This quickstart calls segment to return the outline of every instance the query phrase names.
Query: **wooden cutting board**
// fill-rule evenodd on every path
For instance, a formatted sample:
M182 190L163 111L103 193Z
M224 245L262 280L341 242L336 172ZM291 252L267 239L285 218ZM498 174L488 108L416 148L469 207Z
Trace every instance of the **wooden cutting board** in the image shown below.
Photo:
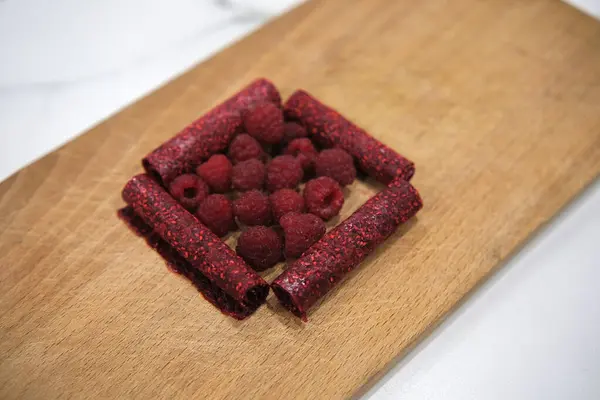
M527 0L397 1L381 0L359 1L312 1L286 15L89 131L79 138L11 177L0 185L0 398L110 397L115 398L342 398L356 393L420 339L542 225L597 176L600 169L600 24L558 1ZM417 163L415 183L427 204L419 216L386 243L311 313L305 325L280 308L273 297L253 317L239 323L218 313L185 280L167 271L161 259L115 217L123 184L140 169L140 158L210 107L260 75L273 79L285 97L299 86L308 90ZM346 216L373 192L374 187L355 183L342 215Z

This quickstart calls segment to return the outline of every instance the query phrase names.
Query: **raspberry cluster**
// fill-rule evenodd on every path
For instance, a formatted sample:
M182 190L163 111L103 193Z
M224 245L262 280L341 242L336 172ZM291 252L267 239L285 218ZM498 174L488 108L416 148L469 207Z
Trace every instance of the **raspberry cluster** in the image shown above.
M175 178L169 185L170 194L206 226L221 237L241 227L242 232L237 241L236 252L255 270L260 271L270 268L283 259L298 258L325 234L326 228L324 222L338 215L344 203L343 186L348 185L357 177L353 158L344 150L337 148L319 150L304 126L295 121L287 120L280 107L273 103L268 102L254 105L242 112L241 132L234 136L223 154L215 154L195 168L195 173L186 173Z
M206 299L226 314L238 319L244 319L263 304L271 288L283 306L306 321L306 311L326 294L402 224L415 215L423 204L418 192L409 182L415 171L414 163L382 143L334 109L322 103L303 90L297 90L283 103L277 88L266 79L258 79L206 113L148 154L141 162L146 172L130 179L121 195L128 205L118 213L135 232L145 237L149 245L160 253L174 270L190 279ZM364 174L387 186L328 233L324 224L339 215L344 204L344 187L357 179L356 165ZM286 268L270 285L257 272L270 268L282 260L289 262ZM239 229L242 233L228 238L237 242L231 247L219 238Z

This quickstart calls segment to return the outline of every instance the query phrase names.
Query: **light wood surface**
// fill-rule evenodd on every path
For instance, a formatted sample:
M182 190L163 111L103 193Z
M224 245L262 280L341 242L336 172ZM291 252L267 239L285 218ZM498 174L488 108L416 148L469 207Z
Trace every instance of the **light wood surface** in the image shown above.
M0 184L0 398L175 398L341 398L355 394L421 338L537 229L599 174L600 161L600 24L557 1L525 0L397 1L381 0L359 1L314 1L298 8L96 127L89 132ZM127 179L140 170L140 158L211 106L258 76L270 77L287 97L297 87L305 88L417 163L415 182L426 205L417 218L387 242L310 314L306 325L279 308L273 296L253 317L239 323L220 314L183 279L167 271L161 259L117 219L115 212L121 206L120 191ZM347 215L373 192L374 187L355 183L342 214Z

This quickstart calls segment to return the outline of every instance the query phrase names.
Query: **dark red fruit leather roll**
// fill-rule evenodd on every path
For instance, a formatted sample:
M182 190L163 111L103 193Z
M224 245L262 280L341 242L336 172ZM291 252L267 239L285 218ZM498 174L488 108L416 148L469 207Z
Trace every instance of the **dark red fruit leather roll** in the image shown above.
M306 313L311 306L337 284L380 244L394 232L401 225L417 213L422 207L423 203L416 189L409 183L398 177L385 189L370 199L348 218L326 234L283 272L272 284L273 291L283 306L299 317L306 321Z
M239 319L246 317L256 310L266 299L269 289L269 285L223 242L176 201L157 183L147 175L142 174L134 177L127 183L122 193L123 199L129 204L136 216L132 216L125 208L121 214L140 234L144 235L152 246L158 249L162 256L168 255L167 259L175 269L189 277L198 287L208 300L227 314Z
M217 106L189 125L179 133L146 156L141 162L148 173L167 186L177 175L190 171L205 159L216 153L225 149L231 140L241 129L241 115L244 110L256 104L266 102L273 102L279 106L282 102L279 93L274 85L266 79L258 79L224 102Z
M284 105L286 116L299 121L304 125L317 143L325 147L340 147L352 155L362 170L380 182L387 184L395 178L400 177L407 181L411 179L415 171L414 163L383 144L347 119L335 110L323 104L303 90L298 90L291 95Z

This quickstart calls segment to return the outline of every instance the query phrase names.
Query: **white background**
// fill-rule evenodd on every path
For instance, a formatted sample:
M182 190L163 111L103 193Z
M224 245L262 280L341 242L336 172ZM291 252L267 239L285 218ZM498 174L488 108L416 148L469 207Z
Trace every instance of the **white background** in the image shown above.
M52 0L0 0L0 180L36 159L252 30L300 0ZM369 391L365 398L378 399L600 399L600 183L596 182L585 194L567 209L460 308ZM600 0L573 0L579 7L600 17Z

